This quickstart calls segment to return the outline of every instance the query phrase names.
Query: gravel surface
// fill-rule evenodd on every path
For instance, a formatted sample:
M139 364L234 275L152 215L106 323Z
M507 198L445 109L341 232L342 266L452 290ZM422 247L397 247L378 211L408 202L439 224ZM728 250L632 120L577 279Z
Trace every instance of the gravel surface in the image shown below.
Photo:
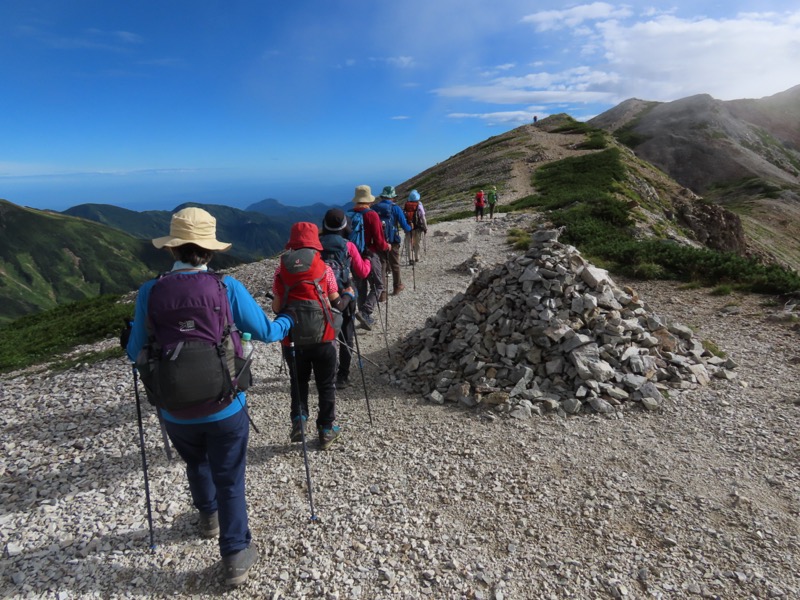
M262 557L245 585L232 591L224 587L216 542L199 538L180 460L167 461L155 416L145 404L145 430L156 547L150 550L132 374L129 364L120 359L58 373L16 374L0 379L2 440L0 463L0 596L7 598L235 597L307 598L800 598L800 446L796 432L800 412L799 329L763 296L716 296L664 282L629 282L658 314L691 326L699 337L713 341L738 363L735 379L671 392L658 413L631 407L612 415L584 414L566 418L553 412L523 420L450 403L439 405L398 391L382 366L398 358L386 351L470 283L471 274L456 268L477 251L487 264L508 259L504 231L526 217L503 215L494 222L459 221L431 226L423 263L402 269L406 291L388 299L389 332L359 330L372 423L357 369L351 373L351 387L339 393L337 411L345 435L326 453L311 441L308 448L316 520L312 521L301 446L289 444L289 385L277 345L256 344L256 384L249 394L250 412L261 433L251 433L247 472L251 527ZM233 273L259 298L268 289L276 261L263 261Z

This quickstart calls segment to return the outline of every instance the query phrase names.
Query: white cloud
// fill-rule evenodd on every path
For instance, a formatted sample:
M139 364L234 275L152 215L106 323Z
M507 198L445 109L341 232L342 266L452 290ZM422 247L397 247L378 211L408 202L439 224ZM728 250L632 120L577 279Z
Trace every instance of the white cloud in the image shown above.
M563 103L569 113L579 104L613 105L631 97L660 101L669 101L700 93L707 93L718 99L759 98L789 89L800 82L800 13L748 13L726 18L682 18L663 11L648 11L647 15L635 20L630 10L596 2L563 10L538 12L522 19L543 31L560 29L557 40L562 51L530 65L536 72L505 78L486 70L480 75L494 77L487 83L457 82L432 90L439 96L489 104ZM535 52L548 34L542 33L529 41L529 50Z
M542 11L523 17L521 22L534 24L538 32L543 31L576 27L588 21L624 18L629 16L633 13L628 8L618 8L610 4L602 2L595 2L591 4L577 6L563 10L554 10Z
M385 60L390 65L400 68L409 68L414 66L414 61L413 57L407 56L399 56L395 57L390 57Z
M476 119L484 121L490 126L499 125L512 125L533 122L533 117L539 113L530 111L520 110L518 111L507 111L484 113L453 113L447 114L448 118L459 119Z
M392 120L407 120L411 118L410 116L402 115L397 115L399 116L393 116L389 118Z

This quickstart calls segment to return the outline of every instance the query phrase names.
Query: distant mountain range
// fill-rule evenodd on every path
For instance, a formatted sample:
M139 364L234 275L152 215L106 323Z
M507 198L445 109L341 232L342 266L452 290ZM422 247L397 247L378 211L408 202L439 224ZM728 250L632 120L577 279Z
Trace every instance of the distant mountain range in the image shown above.
M785 92L757 100L718 101L704 94L667 103L630 99L591 120L587 125L613 133L612 141L624 158L626 175L619 183L619 198L635 204L636 226L641 236L662 238L760 257L800 271L800 85ZM284 247L291 224L300 220L320 223L329 205L290 207L267 198L242 210L220 205L183 204L170 211L133 211L109 205L83 204L59 213L35 210L0 201L0 322L67 302L102 293L127 292L171 264L165 252L156 250L149 241L168 232L171 213L185 206L203 206L217 218L219 239L234 243L231 251L215 257L216 268L276 255ZM586 127L570 131L569 123L577 123L567 115L555 115L481 141L396 186L400 202L412 188L419 190L430 218L471 211L471 199L476 191L496 184L502 203L536 194L532 176L540 166L593 151L582 147Z
M282 250L286 242L291 224L300 221L308 221L321 224L324 214L331 206L318 203L310 206L294 207L284 205L274 199L266 199L249 206L244 210L218 204L184 203L169 211L147 211L139 212L104 204L81 204L65 210L63 214L90 220L125 232L139 239L151 239L168 234L171 215L180 209L191 206L201 207L210 212L217 220L217 238L234 244L228 253L244 262L258 260L274 255Z
M231 250L215 256L212 266L221 269L275 255L284 248L292 222L305 219L320 224L325 212L331 207L320 204L304 207L287 207L274 200L263 200L244 211L223 205L182 204L171 211L149 211L139 212L104 204L86 204L75 206L61 213L21 207L0 199L0 324L24 315L104 293L124 293L136 289L143 281L169 268L172 262L167 252L155 248L150 240L167 234L172 213L186 206L201 206L217 218L217 239L233 243Z

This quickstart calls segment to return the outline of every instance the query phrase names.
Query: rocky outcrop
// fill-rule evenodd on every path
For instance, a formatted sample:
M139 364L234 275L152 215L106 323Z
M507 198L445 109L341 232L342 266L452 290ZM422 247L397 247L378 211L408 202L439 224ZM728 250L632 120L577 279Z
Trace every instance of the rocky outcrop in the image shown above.
M618 288L605 271L589 264L574 247L557 242L558 230L540 230L534 233L532 249L500 266L480 272L471 285L398 345L405 363L395 372L401 386L436 403L457 402L469 406L486 405L520 419L552 410L571 415L584 411L612 414L628 403L637 403L652 411L660 407L665 389L685 389L709 383L711 377L733 378L734 362L710 354L689 328L660 318L629 288Z

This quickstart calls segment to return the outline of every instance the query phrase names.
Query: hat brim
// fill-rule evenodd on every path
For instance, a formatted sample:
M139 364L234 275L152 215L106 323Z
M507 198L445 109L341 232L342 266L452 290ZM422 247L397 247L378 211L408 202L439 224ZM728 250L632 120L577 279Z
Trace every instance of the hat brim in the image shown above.
M158 250L165 247L170 248L178 247L187 244L194 244L204 249L212 251L226 251L233 245L230 243L226 243L215 240L198 240L194 239L190 240L169 236L165 236L151 240L153 244Z

